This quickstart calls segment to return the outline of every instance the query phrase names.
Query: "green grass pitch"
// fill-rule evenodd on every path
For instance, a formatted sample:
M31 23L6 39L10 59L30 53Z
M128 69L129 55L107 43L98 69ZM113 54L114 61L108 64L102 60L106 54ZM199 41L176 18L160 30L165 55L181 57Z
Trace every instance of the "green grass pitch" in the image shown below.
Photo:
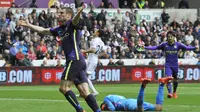
M1 86L0 89L0 112L75 112L75 111L71 105L63 98L65 97L61 95L58 90L59 85L57 86L5 86ZM168 99L166 96L167 89L165 88L164 109L163 112L200 112L200 84L185 84L181 83L180 85L179 83L178 94L179 98L177 99ZM138 84L108 84L104 85L95 85L97 90L101 93L96 97L99 104L101 103L105 95L114 94L122 95L128 98L136 98L139 90L140 85ZM155 103L156 94L157 92L158 84L149 84L146 89L145 92L145 101L152 103ZM78 99L83 107L87 112L92 112L85 102L82 98L78 98ZM73 86L73 90L77 93L77 90Z

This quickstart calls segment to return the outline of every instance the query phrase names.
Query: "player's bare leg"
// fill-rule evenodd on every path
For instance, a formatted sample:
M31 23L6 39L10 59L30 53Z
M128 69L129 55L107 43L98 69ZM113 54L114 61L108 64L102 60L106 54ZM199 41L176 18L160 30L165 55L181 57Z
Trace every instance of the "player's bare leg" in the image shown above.
M89 90L88 83L81 83L83 84L79 84L77 87L78 90L80 94L80 96L84 98L87 103L94 112L101 112L101 110L99 108L95 98L94 95L90 94Z
M88 77L87 79L89 87L92 91L92 94L96 97L98 94L99 96L99 93L95 88L92 82ZM77 95L75 96L77 97L81 97L81 95L79 94ZM88 76L89 76L89 75L88 74Z

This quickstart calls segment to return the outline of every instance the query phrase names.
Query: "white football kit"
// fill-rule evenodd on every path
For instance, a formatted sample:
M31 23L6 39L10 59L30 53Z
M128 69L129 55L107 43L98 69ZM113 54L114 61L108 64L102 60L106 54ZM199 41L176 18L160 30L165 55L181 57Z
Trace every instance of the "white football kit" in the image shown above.
M88 74L92 74L96 68L97 67L98 59L99 52L100 54L101 52L102 51L104 47L104 42L100 39L102 38L97 37L93 39L92 39L90 43L90 49L96 49L95 53L89 53L87 60L87 71L86 69L87 73Z

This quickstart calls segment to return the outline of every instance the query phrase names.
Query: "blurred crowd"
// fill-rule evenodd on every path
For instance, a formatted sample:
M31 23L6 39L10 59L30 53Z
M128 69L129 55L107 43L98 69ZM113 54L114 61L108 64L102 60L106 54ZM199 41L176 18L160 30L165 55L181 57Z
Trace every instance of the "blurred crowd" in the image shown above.
M176 32L176 41L186 44L188 46L196 46L199 48L200 34L200 17L194 22L192 22L188 19L182 19L180 22L175 19L171 22L169 22L170 15L163 8L163 13L161 14L161 18L157 18L153 21L149 22L144 19L142 19L137 9L132 9L129 13L128 11L124 14L121 13L120 9L116 9L118 13L115 13L113 17L110 17L107 12L102 9L100 13L95 12L95 8L91 6L89 13L82 13L79 25L82 35L80 44L82 49L87 49L90 47L89 44L94 31L98 29L100 30L100 36L106 46L106 50L102 51L105 54L98 58L103 59L120 59L119 61L122 59L157 59L164 58L165 53L160 50L151 51L145 50L141 48L142 45L149 46L154 46L166 41L166 33L172 30ZM65 59L64 53L61 47L60 42L60 38L46 35L41 35L25 27L22 27L17 24L17 20L25 20L34 25L37 25L46 28L58 26L59 24L57 20L57 13L51 12L51 8L46 11L37 12L37 9L33 9L31 13L27 13L24 8L18 8L13 11L10 7L5 14L0 17L0 60L5 59L7 64L14 66L32 66L32 60L44 60L43 66L49 66L45 63L49 60L57 60L58 62L58 66L62 66L59 62L60 60ZM200 53L200 49L197 49L194 51L186 51L180 50L178 54L178 58L190 59L197 58ZM84 53L85 57L88 56Z

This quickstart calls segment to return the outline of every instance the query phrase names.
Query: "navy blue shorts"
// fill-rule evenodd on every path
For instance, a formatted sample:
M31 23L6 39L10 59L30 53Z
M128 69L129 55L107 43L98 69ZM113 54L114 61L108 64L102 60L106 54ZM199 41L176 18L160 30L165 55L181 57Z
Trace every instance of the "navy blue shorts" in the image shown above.
M168 77L171 76L177 78L178 72L178 67L171 67L165 66L165 73Z
M66 60L66 65L64 70L62 74L61 80L66 80L73 81L76 86L82 83L87 82L86 68L86 64L85 60L68 60L67 62Z

